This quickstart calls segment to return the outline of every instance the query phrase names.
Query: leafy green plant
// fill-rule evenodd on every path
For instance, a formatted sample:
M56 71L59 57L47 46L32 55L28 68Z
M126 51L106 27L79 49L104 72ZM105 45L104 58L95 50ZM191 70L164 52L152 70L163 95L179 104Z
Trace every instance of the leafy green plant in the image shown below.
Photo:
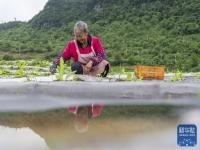
M21 78L22 77L25 75L24 69L25 63L26 65L25 61L20 61L17 63L18 69L15 73L15 75L16 75Z
M119 79L117 80L121 80L121 77L124 73L125 75L125 67L121 67L120 70L119 75Z
M60 63L58 67L57 66L57 71L56 78L57 80L62 81L64 80L64 73L65 69L64 60L61 56L60 61Z
M126 77L126 81L132 81L133 79L133 73L132 72L128 72Z
M179 81L183 80L184 76L182 71L179 71L175 72L175 77L171 77L170 80L172 82Z
M9 71L1 67L0 68L0 75L9 75L11 73Z
M179 80L183 80L183 76L184 77L182 72L181 71L177 71L175 74L176 78Z

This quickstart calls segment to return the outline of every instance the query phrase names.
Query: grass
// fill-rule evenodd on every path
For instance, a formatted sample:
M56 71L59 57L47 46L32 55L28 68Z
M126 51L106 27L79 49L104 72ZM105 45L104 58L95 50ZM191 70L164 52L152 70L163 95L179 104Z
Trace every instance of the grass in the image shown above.
M20 53L16 51L12 51L12 55L15 60L25 60L27 61L32 59L37 60L35 59L43 60L45 57L46 56L48 55L48 52L43 53L33 52L22 52L19 54ZM0 51L0 59L2 60L4 55L11 55L11 53L6 51Z

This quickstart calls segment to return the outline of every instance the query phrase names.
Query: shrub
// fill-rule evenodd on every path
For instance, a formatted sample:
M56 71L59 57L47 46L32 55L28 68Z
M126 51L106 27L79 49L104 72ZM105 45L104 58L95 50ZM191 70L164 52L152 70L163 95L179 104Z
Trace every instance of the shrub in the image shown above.
M15 60L15 57L11 55L5 54L2 59L5 60Z

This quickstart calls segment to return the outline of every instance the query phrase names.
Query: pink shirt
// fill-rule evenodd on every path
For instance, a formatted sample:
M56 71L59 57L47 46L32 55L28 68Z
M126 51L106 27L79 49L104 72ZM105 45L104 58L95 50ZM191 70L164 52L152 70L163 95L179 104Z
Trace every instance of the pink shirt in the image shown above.
M78 60L78 55L76 51L76 47L74 41L74 40L70 41L69 41L67 45L65 47L61 55L57 57L54 61L55 64L59 64L60 57L63 57L64 59L64 61L69 60L71 58L73 58L76 63ZM104 59L105 59L105 51L103 47L101 42L98 37L92 36L91 35L92 41L91 43L93 47L96 54L97 55L92 58L93 64L93 65L97 65L99 63ZM90 45L89 45L85 48L83 48L79 47L80 54L89 54L92 50Z
M90 107L92 110L92 116L93 118L96 117L100 116L103 109L103 105L99 105L95 104L97 105L93 105ZM68 110L71 114L72 113L76 114L78 106L76 107L69 107Z

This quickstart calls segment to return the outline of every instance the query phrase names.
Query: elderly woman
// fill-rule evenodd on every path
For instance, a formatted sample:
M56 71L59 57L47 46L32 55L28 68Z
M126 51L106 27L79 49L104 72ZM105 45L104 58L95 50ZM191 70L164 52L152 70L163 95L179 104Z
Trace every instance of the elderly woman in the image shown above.
M74 30L75 40L69 41L63 52L53 61L53 65L50 68L51 73L54 74L56 71L57 65L59 65L60 59L62 56L64 60L64 62L72 57L74 59L74 63L71 66L72 71L75 71L76 74L83 74L88 75L95 76L100 73L102 77L106 77L108 73L109 69L109 62L105 60L106 58L106 54L104 49L98 37L92 36L89 33L88 26L85 22L81 21L79 21L74 25Z

